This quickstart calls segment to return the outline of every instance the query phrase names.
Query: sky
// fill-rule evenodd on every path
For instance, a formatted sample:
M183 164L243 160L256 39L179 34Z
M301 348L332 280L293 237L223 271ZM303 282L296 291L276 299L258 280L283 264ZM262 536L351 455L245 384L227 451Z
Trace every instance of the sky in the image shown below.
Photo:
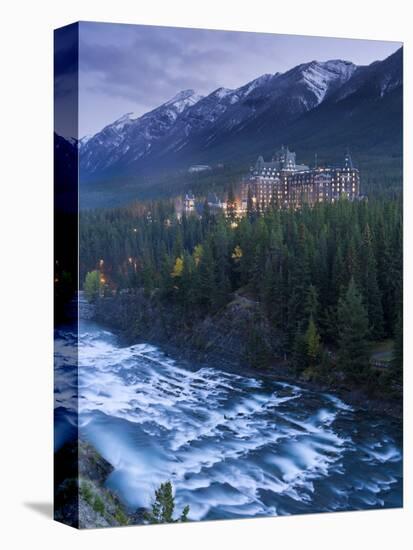
M79 35L79 136L92 135L126 113L131 112L141 115L160 105L182 90L191 88L204 96L219 87L236 88L265 73L283 72L299 64L313 60L344 59L362 65L383 59L398 49L402 45L396 42L312 37L289 35L194 29L85 22L80 24Z

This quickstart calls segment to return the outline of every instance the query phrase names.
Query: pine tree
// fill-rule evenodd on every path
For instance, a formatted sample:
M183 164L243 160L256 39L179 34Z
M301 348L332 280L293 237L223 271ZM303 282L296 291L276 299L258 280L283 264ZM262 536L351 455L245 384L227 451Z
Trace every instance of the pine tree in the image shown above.
M213 243L214 245L214 264L215 286L215 292L213 298L213 303L215 308L218 309L226 304L231 290L231 286L229 276L229 271L228 236L227 234L228 226L225 220L220 216L215 227Z
M334 258L333 266L332 271L332 282L331 289L333 292L334 298L340 295L343 289L349 280L346 275L345 265L343 257L342 249L341 245L338 245Z
M172 490L172 485L169 481L165 483L162 483L159 488L155 492L155 498L152 507L151 512L146 514L146 520L153 524L166 523L173 523L173 514L175 505Z
M170 481L162 483L155 492L155 497L150 512L145 512L145 520L152 524L173 523L178 521L183 522L188 521L188 515L190 509L188 505L184 507L179 520L175 520L173 516L175 506L175 502L172 485Z
M347 247L346 258L346 276L348 281L353 277L356 283L360 280L360 269L356 251L355 240L353 235L350 240Z
M360 262L362 266L361 275L361 283L366 305L371 331L370 330L371 337L378 339L383 336L383 312L381 298L377 277L377 266L373 248L371 231L368 223L365 229L362 247L361 248L361 258Z
M196 302L197 269L196 271L194 260L191 254L188 251L184 251L183 266L180 283L179 284L179 298L186 311L193 311L193 307Z
M313 319L314 323L318 323L318 317L320 306L318 298L318 293L316 288L312 283L308 288L305 303L305 312L308 317Z
M87 273L84 284L84 290L86 297L89 302L94 302L99 296L101 285L101 276L99 271L95 270Z
M286 314L286 325L284 329L287 335L287 341L290 346L294 343L296 332L301 332L305 329L302 315L303 305L301 298L294 286L293 287L289 280L284 291L284 295L286 302L285 312Z
M274 268L274 260L271 255L266 258L264 270L262 275L260 293L260 299L267 311L269 316L271 317L274 309L275 301L276 277L276 271Z
M214 298L216 288L215 287L215 279L214 258L212 252L210 243L207 242L204 246L201 260L199 266L199 287L196 296L198 303L207 310L209 309Z
M320 357L321 346L320 345L320 337L315 324L312 316L311 315L309 322L307 330L305 335L306 351L309 366L315 366Z
M294 324L303 330L307 320L307 317L305 312L308 289L311 283L311 272L309 256L310 246L309 247L308 233L303 223L300 223L298 229L297 240L296 244L289 253L289 276L287 295L291 297L290 311L294 316L289 320Z
M189 505L186 505L183 509L183 510L180 517L180 522L187 522L188 520L188 516L190 509Z
M255 368L264 368L268 367L272 356L270 347L263 335L260 315L256 315L252 320L247 334L246 334L245 357L247 363Z
M369 335L368 318L366 310L362 302L361 296L357 289L353 279L352 278L344 297L340 298L338 305L337 317L338 327L338 346L337 363L340 369L347 373L351 378L355 379L362 378L367 372L369 361L369 356L368 339Z

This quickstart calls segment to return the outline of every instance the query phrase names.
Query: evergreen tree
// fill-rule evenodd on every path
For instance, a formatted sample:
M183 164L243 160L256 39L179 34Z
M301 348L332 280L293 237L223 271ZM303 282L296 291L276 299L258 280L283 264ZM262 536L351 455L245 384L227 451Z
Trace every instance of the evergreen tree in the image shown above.
M294 247L290 252L289 259L289 278L287 291L291 298L290 311L293 316L290 320L291 324L303 329L307 320L306 311L305 313L308 289L311 283L310 248L307 230L304 223L300 223L297 233L297 241Z
M260 316L256 315L252 321L249 328L248 333L246 336L245 357L247 363L255 368L266 368L270 363L272 354L269 346L263 335Z
M378 286L377 275L377 270L372 241L372 237L369 225L367 224L365 229L362 247L361 248L361 258L360 262L363 267L361 274L361 283L366 305L371 331L370 330L371 337L378 339L383 336L383 314L380 291Z
M313 319L314 323L317 323L318 319L319 311L320 306L318 298L318 293L316 288L312 283L308 288L305 304L305 313L308 317Z
M90 302L94 302L99 296L100 291L101 287L101 276L99 271L95 270L87 273L84 284L84 290L86 298Z
M215 290L214 260L210 244L207 242L204 246L202 257L199 266L199 287L196 296L198 302L203 309L209 310L210 307L214 298Z
M146 513L145 516L146 521L152 524L173 523L177 521L185 522L188 520L189 506L185 506L182 512L179 520L175 520L173 516L175 506L175 502L173 494L172 484L169 480L168 482L162 483L159 488L155 492L155 497L151 507L151 511Z
M226 304L231 290L231 286L229 276L229 266L227 228L227 224L222 218L217 222L214 234L214 252L215 250L214 261L215 291L212 300L215 309L218 309Z
M347 285L349 280L347 277L343 256L342 249L341 245L338 245L334 258L332 273L332 283L331 290L333 294L333 298L339 296Z
M320 347L320 337L315 324L312 316L311 315L309 322L307 330L305 335L306 351L309 366L314 366L320 358L321 345Z
M187 312L193 312L193 308L196 302L196 287L198 282L196 277L197 273L193 257L188 251L184 251L183 266L179 288L179 298L184 307Z
M367 372L369 364L369 353L368 342L369 332L367 312L363 305L361 296L356 287L354 280L352 278L344 296L339 300L337 313L338 331L339 336L338 345L337 362L338 366L352 378L356 379L364 377Z

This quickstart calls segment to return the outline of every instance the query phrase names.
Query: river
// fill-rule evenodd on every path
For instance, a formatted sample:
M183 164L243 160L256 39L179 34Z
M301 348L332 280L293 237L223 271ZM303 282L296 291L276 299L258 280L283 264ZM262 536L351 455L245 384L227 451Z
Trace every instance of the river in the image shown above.
M79 337L79 436L90 442L115 469L107 480L107 486L116 492L130 510L150 506L155 489L167 479L173 482L178 510L188 503L192 520L312 513L326 511L353 510L402 506L402 444L401 423L388 417L353 408L333 394L317 392L295 385L269 379L226 372L218 366L193 365L169 357L156 347L145 343L128 346L121 345L115 335L94 323L81 320ZM63 331L59 336L61 353L73 342L71 333ZM65 362L57 366L56 381L67 385ZM60 409L67 417L75 413L76 403L64 405L60 399Z

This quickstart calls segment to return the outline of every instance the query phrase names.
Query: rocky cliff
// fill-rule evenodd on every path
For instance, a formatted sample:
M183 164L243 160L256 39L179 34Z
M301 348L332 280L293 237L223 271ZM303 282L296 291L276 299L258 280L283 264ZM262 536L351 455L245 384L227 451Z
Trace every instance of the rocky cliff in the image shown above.
M143 291L139 291L100 299L96 304L95 319L100 322L120 331L127 341L135 342L142 338L151 342L173 347L175 352L179 350L179 355L192 360L209 361L219 360L219 363L238 364L241 360L251 366L264 363L266 357L276 358L279 354L279 338L260 308L258 303L242 295L235 294L232 300L225 307L213 314L191 318L191 322L183 321L178 309L163 304L156 294L147 297Z
M104 486L107 478L114 468L89 444L80 440L79 443L67 444L56 453L55 460L55 502L54 519L81 529L90 528L126 525L130 523L135 523L136 518L127 511L115 494Z

